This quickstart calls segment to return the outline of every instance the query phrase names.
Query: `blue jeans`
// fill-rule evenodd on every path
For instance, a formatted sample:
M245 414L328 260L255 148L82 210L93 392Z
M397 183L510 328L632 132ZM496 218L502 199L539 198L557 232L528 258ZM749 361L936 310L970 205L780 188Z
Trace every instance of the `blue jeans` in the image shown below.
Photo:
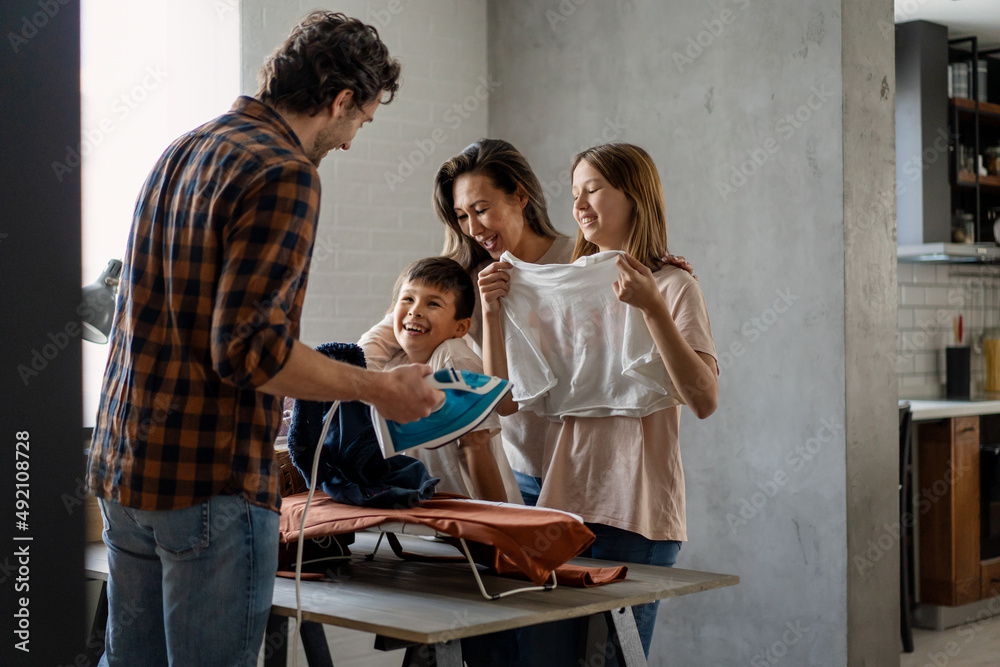
M586 523L596 537L593 544L579 556L588 558L671 567L675 565L682 542L671 540L650 540L636 533L604 524ZM582 644L586 631L586 619L571 619L527 628L520 633L519 640L521 655L530 656L532 663L552 667L563 664L576 665L577 659L573 652ZM659 605L658 601L631 607L644 651L648 657ZM515 476L526 504L536 505L541 489L541 479L515 471ZM618 664L609 654L607 664Z
M146 511L125 507L113 501L99 500L104 523L103 539L108 548L109 573L108 590L109 611L105 653L99 664L103 667L116 665L227 667L256 665L272 602L274 580L277 567L279 514L248 503L242 496L216 496L201 504L172 511Z
M526 505L536 506L541 490L541 478L528 475L517 471L513 471L516 480Z

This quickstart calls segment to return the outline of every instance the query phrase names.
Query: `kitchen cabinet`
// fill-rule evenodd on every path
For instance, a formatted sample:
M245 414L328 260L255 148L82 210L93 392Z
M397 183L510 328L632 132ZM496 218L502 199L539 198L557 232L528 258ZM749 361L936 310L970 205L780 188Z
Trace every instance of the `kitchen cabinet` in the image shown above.
M996 597L1000 597L1000 558L993 558L993 559L981 561L981 590L980 599L988 599Z
M1000 401L929 401L915 400L909 402L916 431L917 449L913 517L917 525L919 564L917 568L919 584L919 601L931 609L952 608L1000 597L1000 556L996 541L1000 531L1000 514L989 503L996 500L996 485L1000 483L1000 469L989 453L1000 440Z
M919 562L920 602L945 606L958 606L980 600L982 595L982 567L980 558L979 455L980 437L979 416L964 416L919 424L917 503L916 510L919 523Z

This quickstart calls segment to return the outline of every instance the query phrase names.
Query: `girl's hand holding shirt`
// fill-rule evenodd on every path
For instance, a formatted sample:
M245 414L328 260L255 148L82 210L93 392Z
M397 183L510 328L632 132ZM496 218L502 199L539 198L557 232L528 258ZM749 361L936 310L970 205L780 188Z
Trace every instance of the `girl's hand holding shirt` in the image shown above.
M614 292L619 300L642 311L646 315L665 305L650 269L628 254L621 254L616 261L619 271L619 278L613 285Z

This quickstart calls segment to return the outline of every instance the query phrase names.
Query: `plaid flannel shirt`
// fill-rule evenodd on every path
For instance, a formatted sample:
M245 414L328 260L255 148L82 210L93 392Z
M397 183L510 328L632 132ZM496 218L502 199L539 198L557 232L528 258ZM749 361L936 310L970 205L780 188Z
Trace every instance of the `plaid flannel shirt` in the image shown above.
M193 506L217 494L242 494L250 503L274 509L280 503L271 447L281 423L281 399L255 390L282 369L298 332L320 201L319 177L290 126L272 109L251 97L240 97L228 113L180 137L164 152L148 177L138 199L121 282L108 361L88 465L88 488L94 495L143 510L170 510Z

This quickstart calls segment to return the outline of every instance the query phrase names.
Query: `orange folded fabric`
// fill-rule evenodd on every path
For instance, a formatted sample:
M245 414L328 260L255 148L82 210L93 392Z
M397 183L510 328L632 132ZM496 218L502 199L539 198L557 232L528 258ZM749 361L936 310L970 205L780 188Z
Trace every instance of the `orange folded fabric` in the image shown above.
M416 507L395 509L366 508L341 504L326 496L315 496L308 514L304 537L311 538L352 532L390 523L416 524L432 528L440 533L468 541L475 561L491 566L500 575L519 575L540 586L550 580L555 570L560 584L586 586L618 581L625 578L628 568L586 568L578 566L562 566L589 546L595 539L594 535L578 517L561 511L472 500L440 494ZM280 542L289 543L298 539L306 493L283 498L281 509Z

